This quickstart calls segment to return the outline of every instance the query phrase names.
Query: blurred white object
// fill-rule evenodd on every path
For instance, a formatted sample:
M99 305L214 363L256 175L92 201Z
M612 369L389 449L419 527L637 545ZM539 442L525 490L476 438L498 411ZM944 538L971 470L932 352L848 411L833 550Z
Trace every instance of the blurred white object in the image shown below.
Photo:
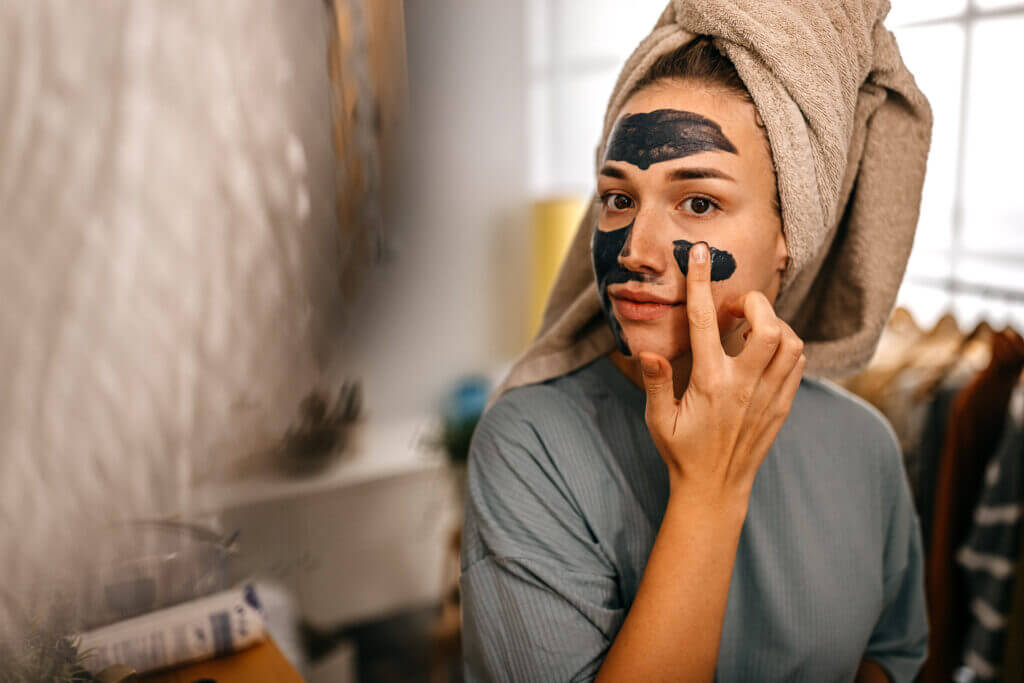
M265 640L266 634L260 603L254 587L247 585L193 601L133 618L81 634L80 651L92 653L83 663L94 674L114 665L128 666L140 673L186 663L205 660L243 650Z
M282 586L274 582L256 581L254 585L262 610L265 628L282 654L300 674L305 675L307 670L307 662L298 625L298 615L293 596Z
M315 628L326 630L352 623L386 616L403 609L439 603L443 592L446 540L460 521L447 454L428 445L436 431L434 421L422 416L356 423L350 435L349 452L318 477L298 480L267 472L236 483L205 487L198 492L196 503L209 513L218 512L225 533L238 532L239 563L250 576L278 581L294 595L302 618Z
M91 629L200 598L228 589L236 583L231 569L235 548L231 539L219 534L215 523L167 521L138 521L110 526L93 544L93 558L109 558L105 563L79 576L74 592L77 596L78 629Z
M348 309L338 290L339 264L349 245L335 217L335 168L327 63L327 22L323 0L121 1L78 3L27 0L0 3L0 291L0 387L0 518L13 533L0 533L0 628L5 612L23 614L44 608L54 573L77 576L95 562L95 541L112 519L153 518L188 507L188 488L199 464L212 470L283 435L300 401L315 384L326 383L342 349L338 336Z

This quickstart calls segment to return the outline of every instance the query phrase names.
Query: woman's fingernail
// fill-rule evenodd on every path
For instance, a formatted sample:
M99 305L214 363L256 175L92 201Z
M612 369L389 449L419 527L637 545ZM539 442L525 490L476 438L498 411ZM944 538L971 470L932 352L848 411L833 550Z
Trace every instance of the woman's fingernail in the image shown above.
M640 362L642 371L645 375L652 376L657 376L659 371L659 364L656 362L648 358L641 357Z
M708 252L706 242L699 242L694 244L692 248L695 263L704 263L707 259Z

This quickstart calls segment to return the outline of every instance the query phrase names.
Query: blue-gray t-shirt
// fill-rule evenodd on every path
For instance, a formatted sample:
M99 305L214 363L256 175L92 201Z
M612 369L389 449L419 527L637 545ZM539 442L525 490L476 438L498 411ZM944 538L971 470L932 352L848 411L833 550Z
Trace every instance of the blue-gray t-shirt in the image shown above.
M593 681L633 601L668 502L668 470L652 442L644 420L645 395L605 355L581 368L546 382L511 389L484 414L471 442L468 470L460 576L464 673L467 681ZM756 476L739 542L728 597L717 664L716 681L852 682L862 657L877 661L895 682L911 682L925 659L928 634L920 531L896 438L887 420L873 407L829 381L803 378L790 413Z

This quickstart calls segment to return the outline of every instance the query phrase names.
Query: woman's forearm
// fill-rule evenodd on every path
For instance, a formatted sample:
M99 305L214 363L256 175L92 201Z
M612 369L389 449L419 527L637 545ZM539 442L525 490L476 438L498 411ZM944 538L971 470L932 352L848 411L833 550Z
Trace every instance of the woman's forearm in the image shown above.
M730 582L739 538L747 508L747 499L711 502L678 490L671 495L633 604L604 661L596 679L596 683L613 683L619 681L713 681Z

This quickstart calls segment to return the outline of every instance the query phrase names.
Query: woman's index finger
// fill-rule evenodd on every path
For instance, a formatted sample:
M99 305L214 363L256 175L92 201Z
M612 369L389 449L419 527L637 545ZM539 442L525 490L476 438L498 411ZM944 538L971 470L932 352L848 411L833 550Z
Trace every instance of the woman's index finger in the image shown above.
M710 254L707 242L697 242L690 250L686 281L687 298L686 303L690 337L690 342L694 366L710 363L717 364L724 354L718 327L716 310L710 284Z

